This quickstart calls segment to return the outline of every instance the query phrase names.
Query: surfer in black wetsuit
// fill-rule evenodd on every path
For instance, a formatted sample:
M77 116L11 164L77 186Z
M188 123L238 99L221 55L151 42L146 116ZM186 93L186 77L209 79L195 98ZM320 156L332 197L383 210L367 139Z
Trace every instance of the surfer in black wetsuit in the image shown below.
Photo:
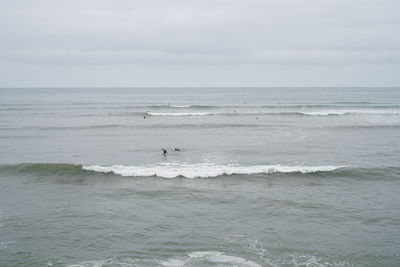
M162 148L163 155L166 156L168 154L166 149Z

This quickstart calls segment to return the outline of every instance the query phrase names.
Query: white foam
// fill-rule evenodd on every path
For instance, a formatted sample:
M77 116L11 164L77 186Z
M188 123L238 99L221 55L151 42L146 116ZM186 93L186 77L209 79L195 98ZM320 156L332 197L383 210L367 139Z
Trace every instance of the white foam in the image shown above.
M170 105L170 107L179 108L188 108L192 106L190 105Z
M104 166L94 165L86 166L82 166L82 169L90 171L105 173L112 173L123 176L156 176L166 178L184 177L189 178L202 178L215 177L223 175L227 175L238 174L242 175L249 174L259 174L264 173L268 174L275 173L290 173L294 172L307 173L326 171L332 171L344 166L294 166L272 165L262 165L244 166L232 164L226 165L206 163L191 164L181 163L161 163L147 166L124 166L120 165Z
M188 108L193 106L191 105L182 105L166 104L158 104L154 105L150 105L146 107L161 107L159 108L166 107L181 108Z
M96 267L115 266L133 267L140 266L149 266L149 265L153 266L157 263L156 262L155 260L150 260L129 258L117 258L113 257L115 258L110 258L102 260L95 260L85 261L79 262L75 264L67 265L67 267Z
M211 113L199 112L193 113L195 112L190 113L182 112L147 112L148 115L153 116L205 116L218 115L218 113Z
M350 267L354 265L346 262L329 262L315 256L290 256L278 259L272 259L261 255L259 258L262 264L237 256L228 255L222 252L214 251L203 251L201 252L194 252L182 257L173 257L165 260L149 259L121 258L117 258L115 257L102 260L98 260L84 261L69 265L66 267L91 267L114 266L123 266L127 267L142 266L157 266L174 267L197 266L228 266L249 267L274 266L280 266L307 267L311 266L326 267L330 267L334 266L341 267ZM49 261L47 265L50 266L63 264L59 261Z
M227 255L221 252L215 251L206 251L204 252L196 252L190 253L187 257L183 258L174 258L167 261L160 263L164 266L169 267L176 267L192 265L194 263L200 264L209 263L218 264L218 266L226 266L226 265L230 266L253 267L261 267L261 265L252 261L239 257L235 256Z
M67 267L90 267L113 266L124 266L128 267L139 266L164 266L168 267L199 266L208 265L210 264L218 266L229 266L252 267L261 267L261 265L249 260L240 257L227 255L221 252L213 251L208 251L204 252L193 252L186 256L180 257L176 257L165 260L145 259L123 258L110 258L103 260L82 261L71 265L67 265ZM49 267L54 263L50 262Z
M75 264L69 265L66 267L101 267L109 262L108 260L100 260L96 261L95 260L91 261L86 261Z
M393 115L400 114L400 111L396 110L327 110L325 111L317 111L303 112L299 112L302 114L312 116L320 116L339 115L350 115L361 114L382 115Z
M337 115L344 115L348 112L344 111L315 111L313 112L299 112L302 114L312 116L320 116Z

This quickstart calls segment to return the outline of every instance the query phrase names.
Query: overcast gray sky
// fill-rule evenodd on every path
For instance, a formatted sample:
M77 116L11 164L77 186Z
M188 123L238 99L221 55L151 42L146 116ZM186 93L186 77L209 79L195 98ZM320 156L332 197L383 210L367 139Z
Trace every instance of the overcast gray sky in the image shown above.
M0 0L0 87L43 86L400 86L400 0L165 0Z

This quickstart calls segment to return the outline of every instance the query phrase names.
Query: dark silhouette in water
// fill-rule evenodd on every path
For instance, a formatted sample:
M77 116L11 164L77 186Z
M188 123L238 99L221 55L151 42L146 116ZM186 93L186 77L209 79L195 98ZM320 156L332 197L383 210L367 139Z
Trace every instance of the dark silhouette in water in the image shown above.
M181 151L181 149L177 148L173 148L173 151Z
M167 150L163 148L162 147L163 154L165 157L168 153Z

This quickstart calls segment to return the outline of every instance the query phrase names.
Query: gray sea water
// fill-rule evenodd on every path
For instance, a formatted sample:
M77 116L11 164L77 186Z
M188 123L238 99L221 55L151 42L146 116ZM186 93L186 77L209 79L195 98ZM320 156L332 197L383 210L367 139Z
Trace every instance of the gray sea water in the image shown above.
M2 88L0 96L0 266L309 266L400 266L400 88L82 88L12 89ZM161 148L167 148L168 156L162 156Z

